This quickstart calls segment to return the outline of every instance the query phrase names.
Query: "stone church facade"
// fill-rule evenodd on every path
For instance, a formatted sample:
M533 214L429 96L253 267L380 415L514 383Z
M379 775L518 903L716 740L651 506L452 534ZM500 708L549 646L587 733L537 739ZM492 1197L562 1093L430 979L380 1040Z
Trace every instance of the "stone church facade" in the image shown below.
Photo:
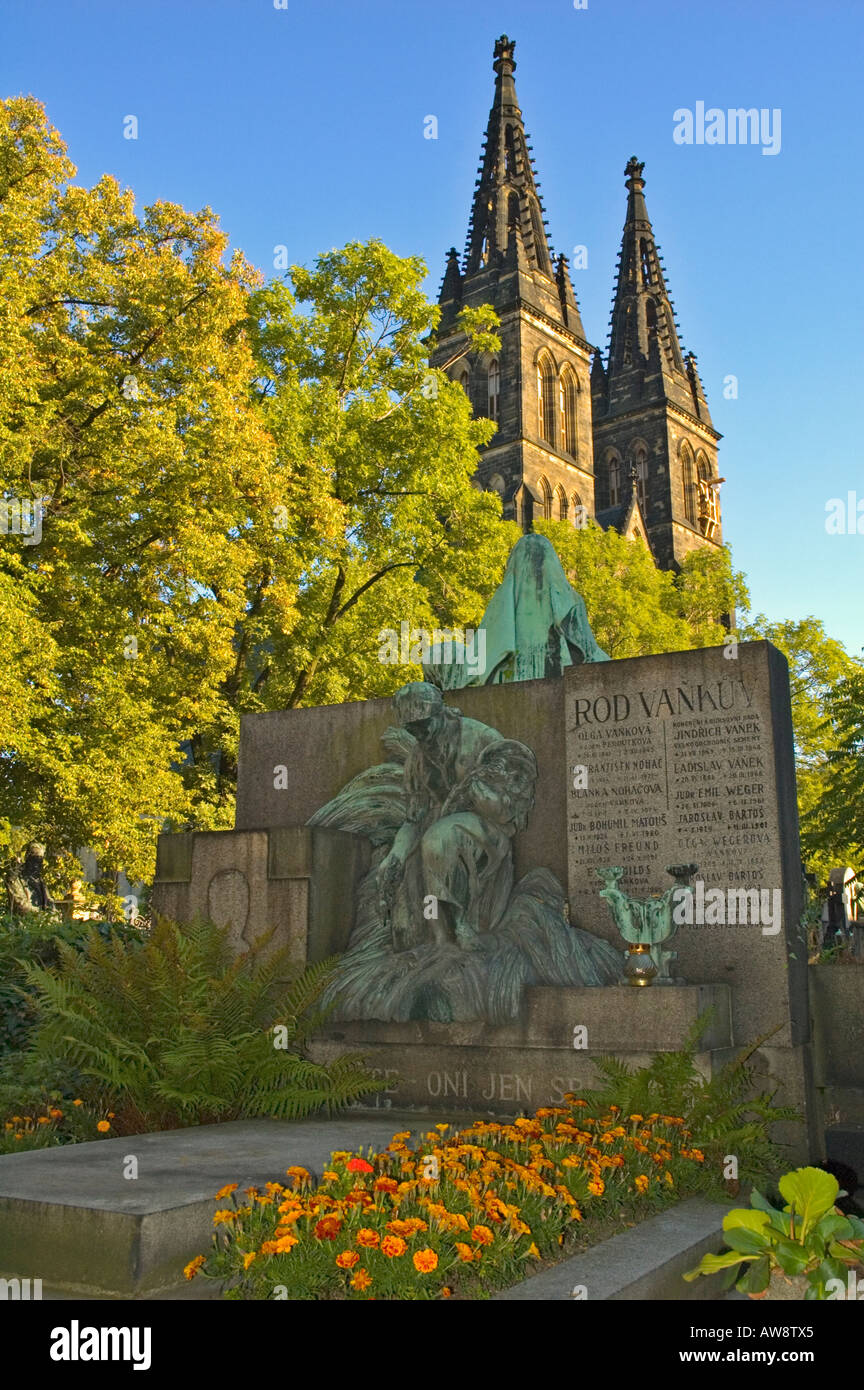
M633 157L625 169L628 197L606 361L586 338L565 255L552 253L533 160L515 90L513 42L502 35L494 49L495 93L482 152L464 255L451 248L439 297L441 316L430 361L462 384L476 413L495 419L499 429L482 453L476 482L502 496L503 514L529 530L535 518L563 519L580 526L588 518L647 542L660 568L675 569L692 548L722 544L717 463L718 432L714 430L693 354L682 350L664 271L644 200L643 166ZM500 320L501 350L494 354L464 354L465 339L456 322L462 309L491 303Z

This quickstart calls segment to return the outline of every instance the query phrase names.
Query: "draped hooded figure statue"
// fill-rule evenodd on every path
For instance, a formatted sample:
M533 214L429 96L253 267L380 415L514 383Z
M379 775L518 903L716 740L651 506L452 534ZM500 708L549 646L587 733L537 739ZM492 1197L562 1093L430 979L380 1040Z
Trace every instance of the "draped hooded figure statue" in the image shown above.
M502 581L492 596L479 626L485 646L485 663L482 671L475 671L458 650L448 651L449 660L438 658L423 667L426 680L444 689L456 689L464 686L511 682L558 676L570 665L609 660L591 631L583 598L571 587L554 547L545 536L531 533L519 539L510 554Z

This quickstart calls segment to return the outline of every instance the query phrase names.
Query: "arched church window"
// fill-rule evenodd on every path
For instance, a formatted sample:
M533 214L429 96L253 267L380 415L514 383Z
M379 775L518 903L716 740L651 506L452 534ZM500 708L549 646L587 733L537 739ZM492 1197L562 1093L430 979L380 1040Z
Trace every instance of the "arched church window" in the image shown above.
M621 466L619 457L613 454L608 461L609 499L609 507L617 506L621 499Z
M560 383L561 443L562 450L575 456L577 452L577 401L578 383L575 374L569 366L565 366L561 374Z
M638 503L644 515L646 510L647 502L647 485L648 473L647 450L642 446L637 446L634 455L634 464L636 472L636 490Z
M696 468L698 492L698 523L700 529L707 539L712 539L719 523L718 491L709 460L701 450L696 458Z
M689 445L685 444L681 451L682 479L684 511L686 519L693 527L697 525L697 490L694 458Z
M538 487L541 502L543 519L552 520L552 491L547 479L544 476L539 481Z
M488 417L492 420L498 422L500 413L500 369L497 361L493 360L490 364L488 371Z
M555 444L555 419L556 407L555 374L554 366L551 358L547 353L543 353L538 360L537 367L538 405L539 429L540 437L551 445Z
M568 505L566 493L560 483L555 490L555 509L557 512L557 519L562 520L567 520L568 509Z
M643 284L647 285L651 283L651 275L650 264L647 243L643 237L640 241L640 255Z

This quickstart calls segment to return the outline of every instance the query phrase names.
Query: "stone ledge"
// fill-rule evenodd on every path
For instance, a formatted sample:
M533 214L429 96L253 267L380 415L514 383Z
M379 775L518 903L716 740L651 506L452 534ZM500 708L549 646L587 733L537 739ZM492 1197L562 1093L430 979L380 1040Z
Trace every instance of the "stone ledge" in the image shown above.
M694 1197L651 1218L637 1226L493 1296L498 1301L559 1301L572 1299L572 1291L577 1284L585 1286L588 1301L656 1300L665 1301L725 1299L719 1276L704 1277L687 1284L681 1275L696 1265L704 1253L717 1252L723 1247L722 1220L729 1206Z
M388 1110L384 1116L356 1113L333 1120L280 1121L241 1121L79 1144L0 1157L0 1277L41 1278L49 1296L124 1299L185 1296L189 1286L182 1278L182 1267L196 1254L210 1247L215 1192L226 1183L238 1182L241 1187L282 1179L289 1164L302 1164L319 1178L333 1149L353 1150L389 1142L397 1130L418 1128L418 1119ZM138 1179L123 1179L124 1159L131 1154L138 1158ZM424 1133L433 1117L424 1117L419 1126Z

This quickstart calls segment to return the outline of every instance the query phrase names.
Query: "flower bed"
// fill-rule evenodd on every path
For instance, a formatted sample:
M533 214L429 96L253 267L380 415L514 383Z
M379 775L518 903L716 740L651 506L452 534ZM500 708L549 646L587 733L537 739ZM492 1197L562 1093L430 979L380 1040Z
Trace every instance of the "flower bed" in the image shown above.
M38 1108L32 1108L23 1114L13 1114L0 1125L0 1155L52 1147L68 1143L85 1142L113 1135L112 1121L116 1118L112 1110L97 1110L79 1097L69 1102L56 1094Z
M587 1225L602 1239L613 1219L632 1224L682 1196L704 1189L703 1152L689 1145L690 1135L680 1116L624 1114L615 1105L593 1116L586 1101L566 1095L567 1106L539 1108L534 1117L503 1124L478 1120L460 1131L442 1123L429 1132L420 1148L408 1148L408 1132L397 1134L383 1152L366 1156L336 1151L318 1186L304 1167L287 1169L288 1184L268 1183L263 1190L248 1188L240 1199L236 1183L215 1194L224 1205L214 1215L214 1247L210 1256L198 1255L184 1270L188 1280L200 1275L225 1281L225 1297L239 1299L395 1299L478 1298L517 1282L538 1268L538 1262L561 1259L583 1244Z

